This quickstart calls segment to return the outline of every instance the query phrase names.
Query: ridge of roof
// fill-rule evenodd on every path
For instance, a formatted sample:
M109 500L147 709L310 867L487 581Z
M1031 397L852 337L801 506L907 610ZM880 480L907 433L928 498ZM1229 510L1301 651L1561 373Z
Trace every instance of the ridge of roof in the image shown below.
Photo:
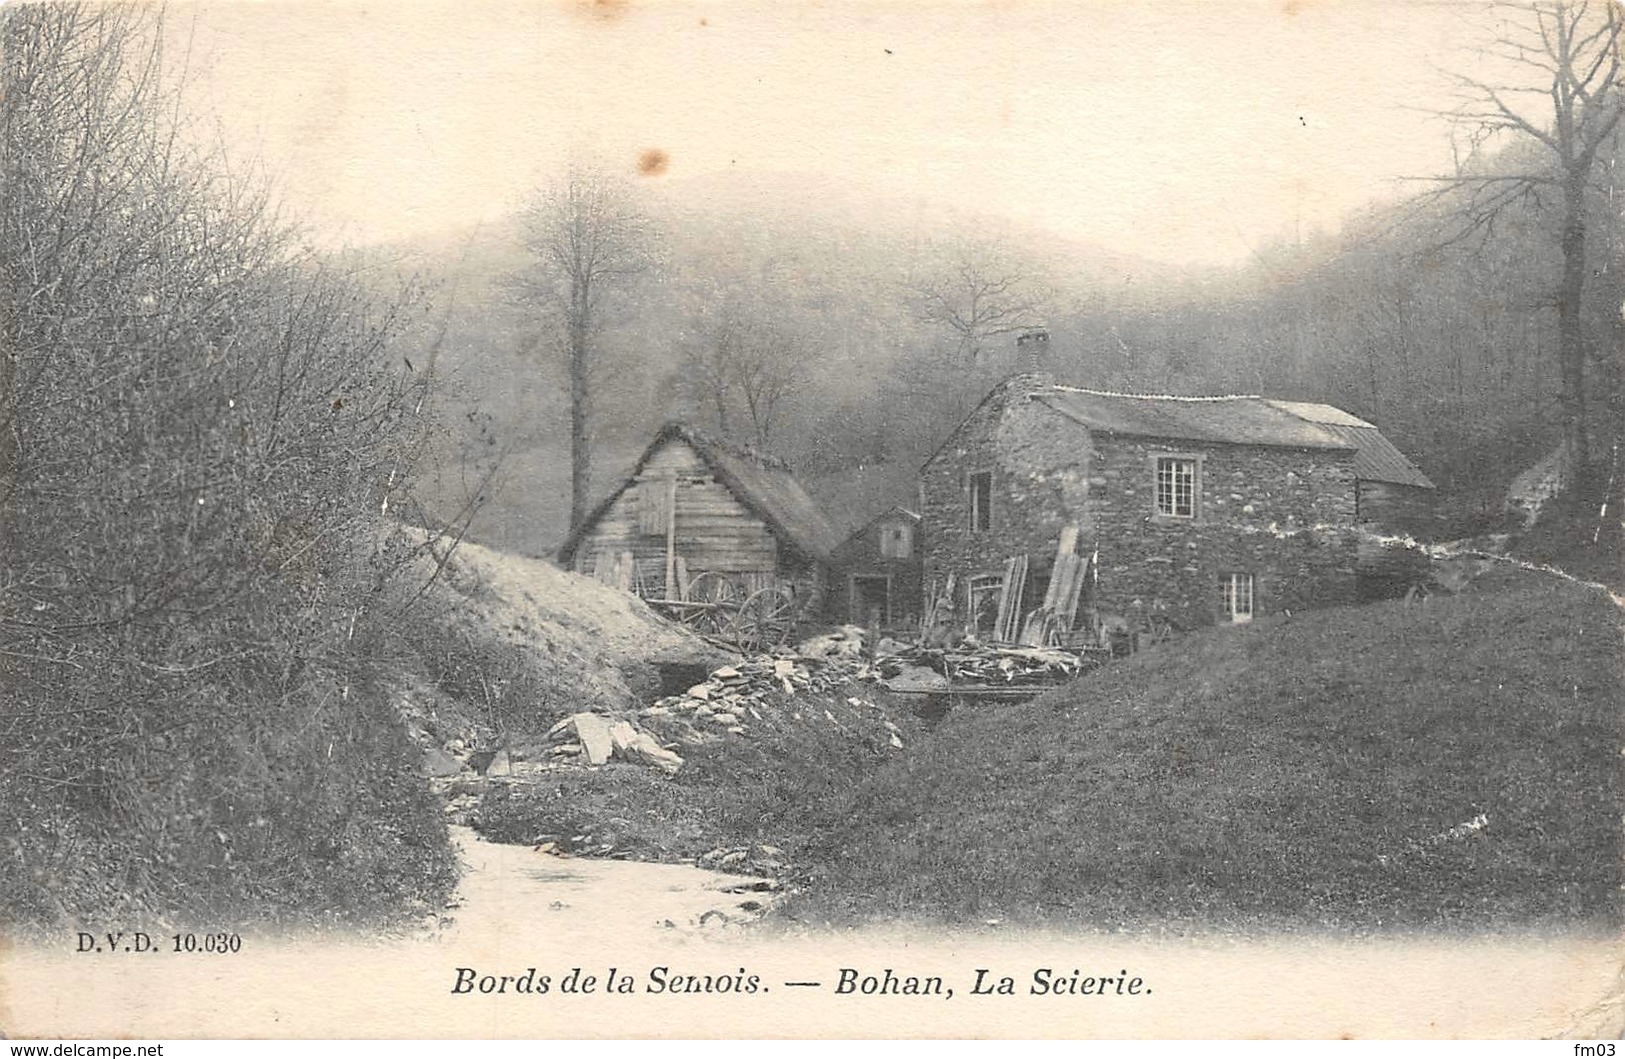
M1047 407L1089 429L1117 435L1173 439L1206 443L1354 452L1358 448L1332 430L1275 407L1262 398L1243 394L1214 397L1183 397L1172 395L1123 394L1073 387L1050 387L1029 395Z
M1246 400L1262 400L1274 402L1260 396L1251 394L1205 395L1192 396L1164 394L1150 394L1100 390L1074 386L1057 384L1046 388L1051 390L1084 394L1101 397L1198 403Z

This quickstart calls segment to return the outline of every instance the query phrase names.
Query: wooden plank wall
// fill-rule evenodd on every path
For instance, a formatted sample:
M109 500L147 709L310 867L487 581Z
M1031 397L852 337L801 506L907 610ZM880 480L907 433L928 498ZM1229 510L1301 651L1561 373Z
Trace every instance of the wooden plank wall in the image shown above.
M688 443L674 437L649 457L635 485L623 492L584 537L576 553L576 570L591 573L598 555L631 552L638 561L640 574L654 571L663 584L666 542L664 531L658 535L641 532L639 490L646 480L663 489L670 474L678 475L674 545L677 555L683 557L690 578L705 570L771 575L778 563L778 543L761 520L712 477L709 469Z

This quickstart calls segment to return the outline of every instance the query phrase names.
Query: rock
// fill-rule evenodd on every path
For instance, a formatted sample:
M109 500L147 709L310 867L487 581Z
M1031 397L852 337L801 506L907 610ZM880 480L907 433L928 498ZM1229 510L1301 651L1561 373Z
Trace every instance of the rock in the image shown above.
M703 700L707 700L711 697L712 689L709 684L699 684L689 688L686 694L691 698Z
M797 646L797 653L808 658L853 657L862 654L865 634L861 628L854 626L846 626L836 631L807 639Z
M485 770L485 774L491 776L511 776L513 771L511 758L507 750L499 750L495 754Z
M444 751L437 748L430 748L425 751L420 769L425 776L438 778L457 775L463 771L463 764Z
M626 760L659 768L669 773L676 773L685 764L681 756L660 746L648 733L639 731L628 722L620 721L608 728L615 754Z
M613 742L610 732L610 726L604 718L596 714L583 712L572 715L571 720L582 745L584 754L588 764L592 766L600 766L607 762L613 751Z
M896 674L886 681L886 686L899 691L911 691L945 689L950 688L950 683L945 676L925 666L903 665Z
M711 674L711 677L721 680L734 680L742 677L741 671L731 666L718 669Z

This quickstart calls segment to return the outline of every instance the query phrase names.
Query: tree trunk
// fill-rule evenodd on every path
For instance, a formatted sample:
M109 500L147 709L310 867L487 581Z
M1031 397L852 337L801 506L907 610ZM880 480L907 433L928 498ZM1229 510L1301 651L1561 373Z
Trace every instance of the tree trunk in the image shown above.
M570 529L574 533L586 519L590 480L589 393L589 325L587 296L579 283L573 287L568 330L571 393L570 408L571 488Z
M1563 418L1564 435L1574 486L1582 486L1587 479L1590 465L1585 393L1585 348L1581 316L1586 274L1586 234L1584 212L1585 179L1571 176L1564 184L1564 222L1560 240L1563 259L1562 279L1557 293L1560 382L1559 400Z

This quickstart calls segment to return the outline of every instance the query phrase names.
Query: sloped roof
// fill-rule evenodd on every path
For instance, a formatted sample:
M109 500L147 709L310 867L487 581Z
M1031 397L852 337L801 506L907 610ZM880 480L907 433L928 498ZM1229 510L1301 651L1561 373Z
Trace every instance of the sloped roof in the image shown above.
M825 518L820 508L807 496L786 463L770 455L736 447L714 439L684 423L669 423L657 434L624 481L572 531L558 552L563 563L571 563L581 540L634 481L661 445L675 438L690 445L732 495L766 523L774 535L809 557L824 562L842 539Z
M1328 450L1357 450L1357 446L1327 428L1274 406L1270 401L1255 396L1187 397L1111 393L1054 385L1033 392L1033 398L1090 429L1116 434L1198 442Z
M895 507L909 510L918 505L918 469L911 464L896 462L875 462L827 474L806 480L806 489L819 504L842 540L865 528L876 518Z
M1356 478L1428 489L1436 488L1425 474L1382 435L1376 426L1333 406L1315 403L1269 400L1271 405L1321 427L1343 439L1357 449L1353 464Z

